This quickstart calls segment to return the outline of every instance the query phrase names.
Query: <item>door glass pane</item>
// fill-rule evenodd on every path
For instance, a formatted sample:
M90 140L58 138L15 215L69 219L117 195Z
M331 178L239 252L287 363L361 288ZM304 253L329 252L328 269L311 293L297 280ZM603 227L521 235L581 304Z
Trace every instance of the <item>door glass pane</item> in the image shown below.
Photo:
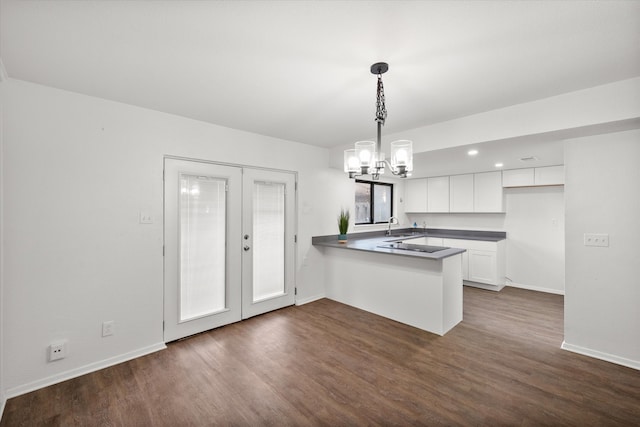
M226 222L226 180L212 177L194 176L180 174L180 313L179 318L180 322L209 315L225 308Z
M391 216L391 191L392 187L385 185L374 185L374 205L375 209L374 216L374 223L387 222Z
M370 183L364 182L356 182L355 186L355 224L364 224L371 223L371 200L370 195L371 187Z
M253 194L253 302L284 294L285 285L285 185L278 183L255 182Z

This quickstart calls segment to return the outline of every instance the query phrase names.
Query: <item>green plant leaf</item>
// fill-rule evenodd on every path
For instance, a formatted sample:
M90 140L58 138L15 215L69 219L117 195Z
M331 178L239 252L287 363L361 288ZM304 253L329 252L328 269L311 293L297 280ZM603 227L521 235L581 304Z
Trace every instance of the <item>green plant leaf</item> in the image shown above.
M349 226L350 214L349 210L347 210L341 209L340 215L338 217L338 223L339 233L342 234L347 234L348 228Z

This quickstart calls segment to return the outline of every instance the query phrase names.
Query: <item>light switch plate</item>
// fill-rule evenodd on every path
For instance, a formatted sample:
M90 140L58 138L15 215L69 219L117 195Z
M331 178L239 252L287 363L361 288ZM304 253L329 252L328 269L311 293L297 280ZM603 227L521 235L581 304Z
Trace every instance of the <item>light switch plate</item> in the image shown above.
M602 234L584 233L584 246L590 246L609 247L609 234Z
M103 322L102 327L102 337L106 337L109 336L114 335L115 331L115 323L112 319L111 321L107 321Z

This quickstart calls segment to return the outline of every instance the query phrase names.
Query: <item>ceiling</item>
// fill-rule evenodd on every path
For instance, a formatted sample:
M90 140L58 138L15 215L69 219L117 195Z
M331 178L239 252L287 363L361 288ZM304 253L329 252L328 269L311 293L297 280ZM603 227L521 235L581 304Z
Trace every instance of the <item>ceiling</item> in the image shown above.
M391 65L384 78L388 118L383 132L392 133L629 78L640 75L640 2L634 1L140 1L46 1L2 0L0 4L0 57L10 77L261 134L324 147L335 147L374 136L376 78L368 71L372 62L385 61Z

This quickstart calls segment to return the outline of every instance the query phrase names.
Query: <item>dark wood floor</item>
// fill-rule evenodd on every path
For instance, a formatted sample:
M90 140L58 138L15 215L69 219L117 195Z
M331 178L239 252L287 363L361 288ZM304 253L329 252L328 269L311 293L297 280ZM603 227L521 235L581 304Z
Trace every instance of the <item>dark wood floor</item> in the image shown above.
M9 400L0 426L179 426L230 425L235 426L288 425L303 426L410 425L631 426L640 424L640 371L560 350L563 326L563 297L512 288L497 293L464 287L464 321L442 338L329 300L321 300L299 307L290 307L170 344L169 349Z

